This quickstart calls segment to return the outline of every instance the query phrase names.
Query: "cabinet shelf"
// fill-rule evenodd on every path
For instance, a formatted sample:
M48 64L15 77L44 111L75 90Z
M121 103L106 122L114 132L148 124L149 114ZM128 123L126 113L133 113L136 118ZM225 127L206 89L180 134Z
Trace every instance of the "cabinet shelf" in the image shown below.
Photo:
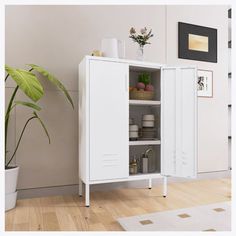
M158 106L162 103L160 101L146 100L129 100L129 104L132 105L145 105L154 106Z
M131 146L146 145L160 145L161 143L161 141L159 140L138 140L136 141L129 141L129 145Z
M136 180L141 179L139 180L144 179L146 179L156 177L154 178L161 177L160 172L154 172L152 173L144 173L132 174L132 175L130 174L128 178L130 179L128 180Z

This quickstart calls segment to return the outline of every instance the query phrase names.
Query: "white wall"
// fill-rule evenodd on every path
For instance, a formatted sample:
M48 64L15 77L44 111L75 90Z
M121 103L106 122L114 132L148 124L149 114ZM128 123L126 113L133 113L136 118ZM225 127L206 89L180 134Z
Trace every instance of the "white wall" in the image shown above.
M212 70L213 72L213 98L198 98L198 171L202 172L226 170L228 167L228 161L227 157L228 153L228 131L227 127L228 97L228 51L227 47L228 41L228 10L228 6L195 6L191 7L187 6L169 6L167 12L167 64L192 64L197 65L199 69ZM178 51L178 40L173 40L178 38L177 22L183 22L215 28L218 30L218 44L217 48L218 58L218 63L212 63L189 60L181 59L177 59Z
M151 40L152 44L145 48L146 59L154 62L176 64L194 64L203 69L209 69L214 71L214 98L199 98L199 171L227 170L227 95L227 7L173 6L45 6L6 6L6 63L12 66L22 67L27 63L39 64L54 73L65 85L69 91L75 104L74 112L65 100L62 93L47 83L44 83L46 88L46 95L40 104L43 108L41 115L48 127L51 135L52 144L48 145L46 137L38 124L34 121L28 129L17 154L16 162L21 168L18 187L22 189L75 184L77 183L77 162L78 156L77 143L78 139L77 132L77 107L78 89L77 66L83 56L100 47L101 38L110 36L125 40L127 58L135 59L137 46L128 37L129 27L134 26L138 28L145 26L152 28L155 35ZM179 20L186 22L218 28L218 64L177 59L177 24ZM29 115L27 109L16 108L9 136L9 147L13 145L19 136L25 118ZM6 90L7 98L12 91L13 83L9 81ZM19 93L19 99L25 96Z

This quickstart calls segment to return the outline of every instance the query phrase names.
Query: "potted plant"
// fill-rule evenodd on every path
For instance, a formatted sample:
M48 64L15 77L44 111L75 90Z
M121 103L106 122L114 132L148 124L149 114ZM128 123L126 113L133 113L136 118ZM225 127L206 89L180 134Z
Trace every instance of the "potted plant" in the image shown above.
M144 60L144 47L146 44L150 44L152 43L148 42L149 39L154 36L152 33L152 29L148 32L147 28L145 27L140 30L140 34L137 33L135 29L136 28L131 27L130 31L130 35L129 38L131 38L134 42L138 43L139 47L137 51L137 59L140 60Z
M68 92L62 83L46 70L39 66L33 64L29 64L30 69L28 71L23 69L16 69L6 65L5 70L7 74L5 78L5 83L9 77L17 84L12 94L9 102L7 108L5 116L5 210L9 210L15 207L16 204L17 194L16 188L19 170L19 167L11 164L15 156L18 149L24 133L29 123L33 120L37 120L41 125L47 136L49 142L50 144L50 137L45 125L38 114L41 109L41 107L37 105L37 102L43 97L44 93L44 89L39 81L39 77L33 72L37 72L45 78L62 91L74 109L73 102ZM8 132L9 121L12 110L17 106L23 106L28 108L32 110L32 114L26 121L23 127L18 140L14 149L11 153L7 150ZM19 101L15 99L17 94L20 89L31 101Z
M139 74L138 78L138 82L136 85L136 87L131 87L129 88L130 92L130 99L139 100L153 100L154 96L154 87L151 83L151 77L150 73L146 72L143 72Z

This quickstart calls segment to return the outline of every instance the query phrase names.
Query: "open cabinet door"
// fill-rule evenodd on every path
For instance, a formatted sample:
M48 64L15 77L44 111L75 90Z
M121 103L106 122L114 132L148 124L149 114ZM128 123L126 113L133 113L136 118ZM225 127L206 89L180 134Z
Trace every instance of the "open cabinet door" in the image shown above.
M196 177L197 169L196 161L197 157L197 91L196 68L192 67L186 67L184 68L163 68L161 78L161 174L166 176L187 177Z

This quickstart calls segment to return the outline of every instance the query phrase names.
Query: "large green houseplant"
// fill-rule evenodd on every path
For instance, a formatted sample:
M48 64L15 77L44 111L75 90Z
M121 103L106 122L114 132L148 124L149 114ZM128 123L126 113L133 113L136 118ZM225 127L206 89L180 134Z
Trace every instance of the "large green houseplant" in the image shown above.
M19 69L13 68L7 65L6 64L5 68L6 73L5 82L10 78L17 84L10 98L10 100L7 106L5 117L5 191L6 201L5 209L7 210L11 209L15 207L17 194L16 189L17 179L18 175L19 167L10 165L14 158L18 149L24 133L29 123L34 119L38 121L41 125L46 134L50 144L50 137L45 125L38 114L41 108L37 103L44 95L44 90L42 85L40 81L41 76L45 78L62 91L70 103L73 108L74 108L73 102L68 92L62 83L53 75L43 68L39 66L32 64L28 64L30 70ZM10 120L11 113L16 106L24 106L32 110L32 115L26 120L16 144L16 145L11 153L7 149L9 118ZM16 95L19 90L23 92L31 101L22 101L16 100Z

